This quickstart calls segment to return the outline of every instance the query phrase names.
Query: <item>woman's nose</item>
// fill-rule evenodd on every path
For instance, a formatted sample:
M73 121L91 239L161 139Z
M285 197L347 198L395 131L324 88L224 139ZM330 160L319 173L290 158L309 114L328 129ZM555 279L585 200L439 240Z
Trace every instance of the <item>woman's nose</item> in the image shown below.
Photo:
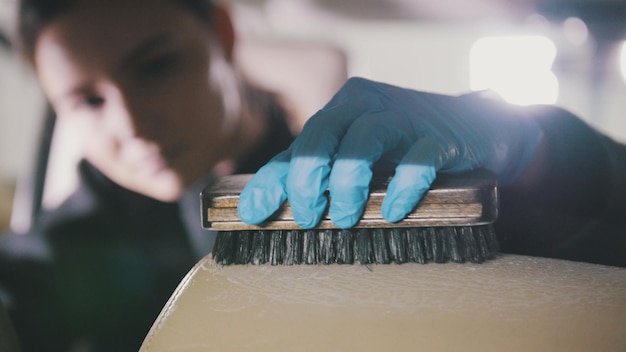
M111 94L108 104L109 110L107 115L112 131L122 138L138 138L153 139L162 127L158 125L157 118L151 112L150 103L141 97L118 90L117 94Z

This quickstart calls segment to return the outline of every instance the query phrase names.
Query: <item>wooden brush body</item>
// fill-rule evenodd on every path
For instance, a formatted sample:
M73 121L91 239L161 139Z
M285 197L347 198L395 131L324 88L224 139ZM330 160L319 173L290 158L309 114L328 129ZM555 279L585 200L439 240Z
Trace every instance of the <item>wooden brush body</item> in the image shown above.
M362 218L354 228L424 227L441 226L468 226L489 224L496 220L498 213L498 195L496 178L492 173L482 170L456 174L441 174L413 211L401 221L394 223L387 222L381 215L381 207L389 177L381 178L374 178L371 184L369 196ZM201 195L203 226L206 229L221 231L228 230L275 230L301 229L294 221L288 200L264 223L257 225L244 224L239 218L237 208L240 192L253 175L246 174L221 177L205 188ZM316 228L323 229L336 228L329 217L327 210Z

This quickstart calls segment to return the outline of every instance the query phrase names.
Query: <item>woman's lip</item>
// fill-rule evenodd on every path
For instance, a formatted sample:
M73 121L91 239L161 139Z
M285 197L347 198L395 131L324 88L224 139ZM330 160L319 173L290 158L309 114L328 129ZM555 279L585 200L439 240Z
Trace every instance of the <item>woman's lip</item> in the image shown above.
M161 171L166 168L167 168L169 163L168 160L159 154L152 154L154 155L147 156L135 163L133 169L140 174L151 175Z
M179 156L183 154L186 149L186 145L184 143L180 142L165 148L163 148L161 152L157 152L146 155L135 163L136 167L135 168L137 172L145 174L155 174L170 167L176 160Z

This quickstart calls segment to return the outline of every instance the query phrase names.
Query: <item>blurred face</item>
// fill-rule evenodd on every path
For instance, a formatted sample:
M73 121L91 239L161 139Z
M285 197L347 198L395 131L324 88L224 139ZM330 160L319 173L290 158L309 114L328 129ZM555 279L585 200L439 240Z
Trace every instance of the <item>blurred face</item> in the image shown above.
M59 118L80 128L85 142L86 158L114 181L131 190L165 201L176 201L185 187L209 172L220 159L224 158L233 137L232 121L226 121L221 89L213 80L210 73L212 58L223 56L209 24L203 23L190 12L172 0L83 0L43 29L35 47L35 65L43 89Z

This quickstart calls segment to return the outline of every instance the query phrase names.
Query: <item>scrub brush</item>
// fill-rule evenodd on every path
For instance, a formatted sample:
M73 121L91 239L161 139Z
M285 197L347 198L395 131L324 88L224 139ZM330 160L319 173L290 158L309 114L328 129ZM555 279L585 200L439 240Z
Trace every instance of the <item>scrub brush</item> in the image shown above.
M498 197L496 177L493 173L481 169L470 172L454 174L440 174L414 210L403 220L396 223L386 222L379 213L390 177L374 178L370 185L369 197L361 220L351 229L337 229L325 213L315 229L302 229L294 222L288 201L264 223L257 225L244 224L238 217L237 206L240 192L253 175L247 174L221 177L204 189L201 195L203 228L217 231L217 237L212 254L215 261L221 265L248 264L295 265L300 264L380 264L413 262L417 263L472 262L479 263L496 256L499 249L497 238L492 225L498 214Z

